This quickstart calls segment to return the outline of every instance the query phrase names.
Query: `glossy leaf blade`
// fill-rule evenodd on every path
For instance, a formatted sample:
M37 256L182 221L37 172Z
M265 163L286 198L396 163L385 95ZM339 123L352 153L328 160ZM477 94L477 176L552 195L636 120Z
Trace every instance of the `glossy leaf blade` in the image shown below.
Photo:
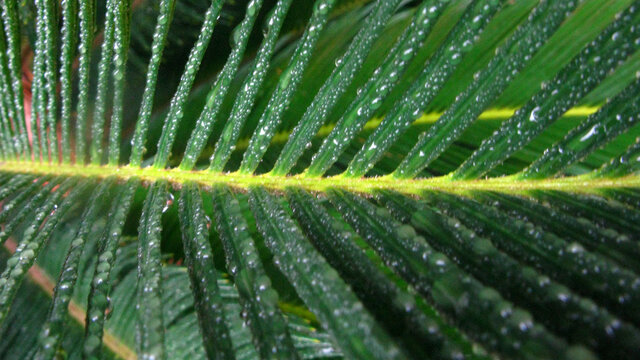
M186 261L192 288L194 292L195 302L206 351L210 359L235 359L221 297L217 284L217 272L214 267L212 250L209 242L208 231L203 208L201 194L196 184L186 184L182 191L179 202L182 234Z
M280 358L295 359L299 357L293 346L292 338L287 328L287 322L278 308L278 295L271 285L271 281L265 271L257 250L252 238L248 231L248 225L242 214L238 200L234 197L228 188L222 187L216 187L213 193L214 210L216 217L216 224L224 249L229 270L234 279L234 283L239 295L241 304L246 313L245 320L251 330L253 337L253 344L262 358Z
M321 319L324 326L345 355L355 359L392 358L405 358L383 330L376 325L372 317L363 309L362 305L336 272L320 256L316 255L314 250L295 223L269 193L261 188L251 188L250 193L250 202L258 227L265 239L267 245L274 255L276 263L293 284L299 294L310 308Z

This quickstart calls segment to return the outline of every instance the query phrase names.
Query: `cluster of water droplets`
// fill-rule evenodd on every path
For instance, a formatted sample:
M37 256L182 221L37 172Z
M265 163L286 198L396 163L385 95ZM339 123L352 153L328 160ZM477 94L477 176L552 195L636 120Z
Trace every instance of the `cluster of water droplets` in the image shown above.
M91 136L90 159L91 163L97 165L101 164L103 151L103 145L102 147L106 108L109 77L113 63L114 41L115 26L118 4L117 0L108 0L106 6L105 22L103 34L103 40L101 48L101 56L98 65L98 79L95 97L91 129ZM84 154L78 155L83 156Z
M32 136L34 156L39 159L47 159L49 150L46 144L46 104L47 95L45 87L44 70L45 72L45 58L44 53L45 49L45 40L44 36L38 36L36 40L34 52L32 69L33 77L31 88L32 92L31 113L31 118L37 121L37 136L35 130L35 126L32 128L33 136ZM36 23L35 25L36 31L40 34L44 33L43 7L41 1L36 8Z
M335 0L322 0L317 2L305 32L299 42L287 67L280 76L277 87L272 94L265 110L259 120L255 131L243 156L243 160L240 167L240 172L247 173L254 172L265 153L272 138L282 119L283 114L288 107L311 57L318 39L328 19L329 13L335 4Z
M6 267L0 276L0 323L4 321L9 311L10 306L20 285L24 279L28 270L33 264L37 256L59 221L87 188L87 183L76 184L75 180L71 179L66 182L36 210L24 231L15 252L6 263ZM77 185L64 199L63 196L73 184Z
M420 75L414 81L412 85L385 116L382 122L367 139L361 149L354 157L345 172L345 176L354 177L364 176L405 131L422 113L444 85L454 71L464 55L469 51L494 14L501 6L503 2L490 1L478 1L469 7L433 56L429 59Z
M46 140L42 137L43 147L48 148L49 161L58 161L57 133L56 135L58 112L57 89L58 84L57 73L58 73L57 64L58 47L57 40L57 10L53 3L46 1L40 2L44 8L42 20L44 24L44 36L45 70L43 77L45 81L44 88L47 94L47 100L45 117L48 128Z
M387 209L374 206L366 201L348 193L331 197L333 202L343 215L373 247L386 263L407 281L421 294L429 298L440 311L447 314L473 338L481 340L491 348L509 354L521 354L529 346L540 346L551 353L562 354L566 345L538 324L534 323L530 314L502 298L498 292L483 285L457 266L444 254L433 249L422 236L418 236L413 226L393 221ZM500 341L506 337L511 339L508 344ZM454 229L460 227L453 224ZM566 353L565 358L571 358Z
M432 27L445 7L447 2L438 1L438 2L423 2L421 6L417 8L411 22L396 42L385 59L365 84L359 88L356 96L331 132L324 140L319 150L314 154L310 165L306 172L307 176L321 176L338 158L344 149L362 128L366 122L382 104L383 100L394 88L411 61L421 48Z
M522 178L542 178L557 174L561 170L582 159L595 150L601 147L636 124L640 121L640 108L636 100L640 94L640 80L636 80L612 99L596 113L590 116L567 134L562 140L544 151L543 155L533 163L518 176Z
M40 207L50 196L53 190L61 184L61 180L53 181L44 184L36 194L30 197L26 204L23 204L21 208L15 213L7 212L7 214L12 214L11 219L0 232L0 243L4 243L25 218Z
M439 119L436 123L423 133L416 144L394 172L394 176L401 178L413 178L451 145L506 88L517 74L528 64L531 58L570 14L577 5L575 2L555 2L545 1L538 4L532 11L528 19L518 27L515 31L496 51L495 55L488 64L473 81L471 85L458 96L455 101Z
M180 168L184 170L191 170L194 166L199 156L211 133L212 128L224 99L231 83L237 71L244 54L248 40L253 28L253 26L262 4L261 0L251 1L247 6L246 16L239 25L232 31L231 46L232 50L223 68L218 75L211 89L207 95L207 100L189 140L181 163Z
M90 285L87 307L87 318L85 335L83 347L83 354L88 357L95 356L101 353L104 324L107 319L107 315L110 304L109 298L112 286L111 275L116 260L118 248L120 244L122 230L132 202L134 193L139 183L138 179L133 178L124 185L114 190L115 194L108 213L108 220L99 240L97 254L97 260Z
M416 306L415 293L400 288L375 265L355 242L357 235L347 225L331 216L314 197L300 189L288 189L288 198L295 216L308 238L324 257L350 285L368 310L373 314L393 337L405 346L414 357L426 356L427 351L441 358L454 359L461 357L462 349L444 332L437 318L428 317ZM408 330L413 335L407 336Z
M175 92L170 104L169 110L164 122L155 157L153 166L159 169L163 169L167 165L175 137L177 133L178 126L184 114L184 107L188 96L191 89L205 52L209 44L215 26L223 4L223 1L213 1L207 11L198 37L191 50L177 89Z
M268 71L269 63L274 51L280 32L283 23L292 1L290 0L279 0L268 16L267 25L267 29L263 41L253 62L251 71L247 76L240 91L237 95L233 107L216 145L210 160L209 170L222 172L231 154L240 135L241 130L254 104L258 93L262 85Z
M5 188L11 192L21 188L23 189L9 201L2 204L2 212L0 212L0 222L5 223L9 216L15 214L14 210L20 209L21 211L29 203L28 199L35 191L44 187L47 179L46 177L42 177L32 182L25 188L23 187L24 183L20 184L14 183L7 184L7 188L3 187L3 191ZM7 233L0 232L0 243L5 237ZM18 180L32 180L28 177L17 177Z
M214 190L214 209L216 216L216 222L223 246L227 263L227 267L234 280L235 285L238 290L243 311L242 316L246 325L250 328L253 335L253 343L258 352L264 356L271 356L275 354L283 358L298 358L297 353L294 348L292 339L287 328L287 322L278 308L279 297L264 269L257 250L248 229L248 225L242 214L239 202L232 194L228 188L220 187Z
M19 156L22 154L27 155L28 145L27 133L25 127L23 92L22 79L22 68L20 34L18 11L19 11L17 2L2 2L2 20L4 27L4 34L6 42L6 55L7 65L9 72L9 82L6 82L6 78L1 82L5 83L2 96L6 97L6 104L13 105L8 107L8 112L12 119L16 119L15 123L17 123L16 140L14 144Z
M587 251L579 244L562 239L552 233L544 231L540 226L533 223L526 217L508 216L495 209L467 199L439 196L438 199L447 212L463 221L466 225L486 237L490 238L497 247L511 256L541 271L559 282L576 284L581 292L622 318L635 321L632 308L629 301L637 296L640 283L632 272L604 257Z
M213 261L213 255L209 239L209 231L200 193L198 187L190 182L183 187L179 202L180 216L185 260L194 294L194 302L202 330L205 350L210 357L216 354L223 354L227 358L233 357L233 347L231 342L230 331L227 324L227 317L224 310L222 296L217 282L218 274Z
M80 258L85 246L87 237L98 215L104 199L112 185L112 181L104 181L96 188L88 202L88 206L83 213L81 224L74 236L72 240L59 277L56 285L47 320L43 326L39 338L39 347L36 358L46 358L53 357L59 346L63 335L63 330L67 315L67 310L73 294L78 274L78 269Z
M153 99L158 76L158 72L170 24L169 19L171 17L175 0L161 0L159 7L159 13L151 44L151 54L147 70L145 88L143 93L134 135L132 136L131 143L132 147L130 161L130 166L140 166L145 150L145 143L148 125L153 105Z
M583 50L551 80L544 83L539 92L496 130L492 136L484 140L480 146L453 175L454 178L475 178L482 175L503 161L510 155L527 144L598 85L609 74L635 52L640 43L634 45L638 30L635 24L638 16L633 6L623 13ZM605 57L607 61L593 61ZM625 36L615 36L623 32Z
M623 154L618 157L611 159L610 162L604 165L594 173L594 176L599 177L607 176L611 177L622 176L634 173L640 170L640 136L636 141L629 146Z
M79 26L78 63L77 77L78 79L78 95L76 109L77 112L75 134L80 134L80 136L76 136L76 159L76 163L81 164L85 164L86 143L84 134L86 133L88 115L90 66L94 33L94 24L93 3L81 1L78 8Z
M298 294L323 324L346 356L387 359L405 357L375 322L369 313L365 311L362 304L336 272L316 251L306 239L301 230L272 195L262 188L250 188L250 205L257 221L257 225L274 257L274 262L294 286Z
M492 283L503 295L516 303L526 306L540 322L553 329L557 329L561 335L572 341L588 345L592 343L599 344L599 351L616 356L633 353L634 343L640 340L640 333L631 325L610 314L606 309L595 304L591 299L583 297L531 267L525 265L496 248L489 239L476 237L475 233L455 219L422 208L416 215L419 219L426 213L430 214L429 220L423 219L420 223L428 227L439 226L445 233L431 232L433 241L440 243L439 248L444 251L461 266L485 283ZM580 245L573 243L568 247L574 252L580 251ZM492 206L499 206L496 201L492 201ZM494 281L495 277L503 280L498 282ZM618 324L614 329L611 324ZM544 302L545 307L539 307ZM610 341L615 337L617 341Z
M61 41L60 60L60 69L59 73L60 81L60 96L61 100L60 105L61 109L60 113L61 131L60 139L62 146L62 161L66 163L70 162L71 145L69 136L72 106L72 67L75 55L74 45L77 34L76 21L77 23L77 7L75 1L61 1L62 15Z
M337 102L347 89L353 80L358 70L360 70L375 40L379 38L388 20L394 12L400 1L396 0L377 1L370 14L344 54L338 58L336 65L330 76L327 78L289 137L274 166L271 173L275 175L286 175L295 164L319 129L324 123Z
M162 301L161 293L162 271L160 243L161 223L162 210L168 198L166 182L155 182L150 188L145 201L140 220L138 231L138 276L136 308L137 314L136 331L137 353L144 358L162 358L165 352L164 327L162 313Z

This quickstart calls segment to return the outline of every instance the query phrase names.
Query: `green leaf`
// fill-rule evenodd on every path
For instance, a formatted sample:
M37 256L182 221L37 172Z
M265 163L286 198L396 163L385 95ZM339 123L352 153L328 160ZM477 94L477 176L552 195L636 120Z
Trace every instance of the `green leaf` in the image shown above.
M200 34L193 46L178 87L173 98L163 126L162 134L158 143L158 148L154 163L154 167L159 168L164 168L167 164L169 156L179 121L183 115L185 101L190 90L202 60L205 51L208 46L222 6L223 0L212 0L211 5L207 11Z
M491 19L493 14L501 4L496 1L481 1L469 7L430 60L426 63L422 72L409 89L403 95L402 99L397 100L393 107L373 133L369 136L359 152L355 155L345 173L349 177L363 176L380 158L384 152L410 125L412 121L420 115L433 99L447 80L456 69L465 55L472 47L475 40L482 32Z
M96 98L92 120L91 135L90 162L95 165L99 165L102 163L103 147L103 138L105 114L107 103L107 94L110 70L113 61L115 22L117 8L121 8L115 0L107 0L104 30L104 38L102 44L100 61L98 65L98 78ZM83 154L78 155L83 156Z
M513 78L528 62L540 47L553 33L575 8L579 3L575 1L559 1L557 2L541 2L531 13L529 17L500 48L496 51L496 55L482 72L475 78L473 82L447 111L420 139L394 173L398 178L414 177L461 134L480 114L504 90Z
M262 188L251 188L250 193L251 206L259 228L275 258L275 262L293 284L297 292L321 320L327 331L332 334L333 340L340 345L343 352L351 358L401 358L405 357L393 344L388 336L374 321L334 269L319 256L314 256L315 251L307 241L299 228L270 194Z
M203 341L209 358L222 359L233 359L234 357L220 292L217 286L217 274L212 261L212 253L208 239L208 235L202 201L197 185L191 183L186 185L181 192L180 205L181 224L186 264L188 269L192 287L194 291L195 303L199 316L200 327L204 336Z
M7 64L9 69L10 79L10 84L6 84L4 88L11 91L6 94L13 94L12 100L13 102L9 112L11 118L16 119L17 127L16 131L19 135L18 158L27 157L28 149L24 115L23 88L21 80L21 65L19 23L17 8L17 3L13 2L2 2L2 16L4 27L4 33L6 38L7 56Z
M132 150L130 160L130 165L135 166L140 166L144 151L144 147L148 128L148 123L151 116L151 110L153 103L153 98L155 91L160 63L165 45L166 41L167 35L175 7L175 0L165 0L160 3L160 12L158 16L157 23L154 31L153 40L151 47L152 51L147 69L146 82L142 99L135 131L132 141Z
M22 235L22 240L17 247L15 252L7 262L7 266L0 276L0 284L2 288L0 292L0 325L4 322L9 308L18 288L26 276L26 272L31 266L55 226L89 185L88 183L82 183L76 187L62 200L63 195L75 184L75 179L71 179L63 183L60 187L36 212L34 217Z
M75 162L79 164L84 164L86 160L86 142L85 138L87 129L88 116L89 88L91 56L92 56L91 47L93 43L95 22L94 11L94 2L90 0L79 0L79 20L78 75L78 99L76 107L77 115L75 134L76 136L76 155Z
M280 30L286 15L291 4L291 0L279 0L272 11L267 21L268 25L264 39L256 56L250 73L245 80L242 88L235 102L232 110L214 150L210 160L209 170L219 172L223 170L239 136L241 129L245 122L268 70L268 63L273 53Z
M480 237L455 219L442 214L437 210L421 204L416 204L401 197L394 196L391 200L397 204L396 209L401 208L407 212L403 215L410 218L411 223L416 229L433 239L434 247L445 253L458 264L484 283L494 287L516 304L531 309L532 315L546 326L553 329L571 341L585 345L598 344L598 350L606 356L621 357L629 356L640 339L640 334L635 327L610 314L587 298L582 297L561 284L551 280L530 267L523 266L515 259L497 249L489 239Z
M329 15L335 4L336 0L325 0L316 2L308 25L297 46L288 66L284 71L284 75L279 78L277 87L274 91L258 123L241 163L240 172L251 173L255 171L266 151L269 143L272 139L285 111L289 106L312 56L315 47L321 33L327 22Z
M636 81L604 106L600 110L567 134L563 140L547 150L542 157L533 163L518 176L522 178L542 178L554 175L564 168L581 159L586 157L589 153L602 146L637 123L639 110L633 99L635 95L639 94L640 81Z
M58 108L56 91L57 79L57 39L58 35L54 28L57 24L57 10L55 2L46 0L40 0L40 4L39 8L42 7L42 18L38 20L44 24L41 30L45 34L42 48L45 66L43 75L44 87L40 89L47 95L46 112L40 112L40 122L44 124L46 118L46 123L48 127L47 137L41 136L42 146L46 148L46 156L53 161L58 161L58 151L56 137L57 110ZM45 101L41 99L43 107Z
M242 22L233 31L232 45L233 49L211 89L207 95L207 100L194 129L187 145L183 159L179 167L184 170L192 170L212 130L213 124L231 83L232 79L235 75L245 51L250 34L257 16L262 5L262 0L254 2L249 2L246 15Z
M388 1L378 1L366 21L363 27L358 33L345 53L336 62L336 67L317 94L305 114L291 134L289 140L283 149L272 171L273 175L286 175L293 166L313 136L324 122L327 115L332 109L338 99L344 92L356 73L361 67L372 44L380 35L384 25L391 16L399 4L399 0L390 0ZM438 13L441 7L435 7L434 13Z
M18 323L22 326L5 326L0 329L2 340L0 347L0 356L5 359L18 360L28 358L35 358L35 352L37 348L39 339L37 330L41 328L47 316L51 300L49 294L40 287L40 282L27 278L19 289L5 324ZM66 318L67 324L60 348L56 349L56 355L72 358L80 358L82 349L82 343L81 339L83 330L80 324L74 323L67 314ZM102 355L104 359L114 359L118 358L108 348L104 348ZM4 266L10 252L2 248L0 258Z
M77 33L78 29L78 6L76 0L71 0L62 2L62 20L60 62L61 108L61 132L60 139L62 146L62 157L64 163L71 163L70 121L72 106L72 64L74 60Z
M628 237L622 236L610 228L603 228L586 218L576 218L570 212L555 208L551 208L519 197L495 193L474 193L475 198L520 218L528 218L534 221L546 231L554 233L568 240L572 240L581 244L591 251L604 255L636 272L640 271L640 265L637 260L640 249L635 242Z
M270 358L559 359L632 358L640 345L639 271L640 165L638 10L638 0L549 1L455 0L317 0L151 1L25 0L0 2L0 246L0 358L150 358L185 359L232 358L249 360Z
M314 245L349 284L369 311L381 321L388 332L393 336L416 358L424 358L430 356L441 358L454 358L462 355L462 351L446 332L439 318L429 318L420 310L413 295L401 289L369 260L363 250L356 245L354 232L331 216L312 196L300 189L290 188L288 192L293 212Z
M126 217L129 211L134 190L138 184L138 180L134 178L128 181L126 185L116 190L116 194L109 210L107 222L97 246L97 260L94 273L91 277L91 285L87 300L86 323L83 351L83 355L87 357L95 357L100 355L105 318L105 312L109 305L109 297L112 285L109 279L116 259L118 243Z
M8 189L12 192L18 191L18 194L12 197L3 204L3 210L0 214L0 221L5 222L11 214L13 216L13 209L19 206L23 206L24 211L25 202L35 191L44 187L49 179L48 177L42 177L36 180L26 176L22 177L16 177L12 179L25 179L32 182L27 187L17 186L13 187L12 184L7 184L4 189Z
M160 243L161 219L162 213L168 199L167 186L166 182L157 182L152 185L146 198L140 221L139 230L140 237L138 241L138 271L136 325L137 349L138 355L142 357L165 358L165 342L162 311L162 273Z
M238 200L234 198L230 190L220 186L214 191L213 196L218 230L224 249L229 269L240 297L240 301L246 314L246 320L250 327L253 335L253 343L262 358L274 357L289 358L298 358L291 337L287 329L287 323L277 306L278 298L277 292L271 287L271 281L265 272L254 244L248 231L248 225L242 215Z
M59 188L62 182L66 187L72 179L68 179L66 183L63 183L63 179L57 178L47 182L45 186L41 186L39 191L32 197L18 210L12 214L7 210L7 214L13 215L0 233L0 244L3 244L12 234L15 228L19 226L26 216L30 215L44 203L51 207L55 201L60 192ZM50 197L46 197L53 192L55 192L55 196ZM31 193L31 189L27 189L28 193Z
M627 10L607 28L576 57L550 82L512 117L503 123L501 127L478 148L452 176L456 178L476 178L491 169L543 131L548 126L599 84L603 79L640 46L631 40L635 31L634 24L640 19L632 10ZM558 157L558 162L569 164L568 158L562 161ZM553 174L541 174L540 177L546 177ZM633 87L625 91L634 92ZM601 61L604 57L608 61Z
M640 158L640 137L635 142L628 147L625 153L616 158L612 159L609 163L604 165L601 169L594 173L594 176L601 177L619 177L632 174L637 174L640 170L640 161L637 160Z
M84 248L86 242L86 238L103 205L104 198L108 197L108 193L113 182L113 178L101 183L88 201L88 206L82 216L81 224L69 248L63 267L56 285L47 320L43 326L40 338L40 345L35 357L45 359L52 359L64 335L63 331L65 323L67 319L67 309L72 296L77 277L77 269L81 254Z
M552 278L570 284L577 291L592 298L595 302L607 307L613 313L637 325L638 321L633 299L638 296L633 288L623 284L631 284L639 279L634 273L599 255L584 251L584 247L578 243L568 242L551 233L535 227L532 223L500 213L496 210L468 199L454 197L441 194L432 195L447 212L459 219L470 228L475 230L481 235L492 238L497 247L533 267L542 270Z
M109 134L108 163L114 166L119 165L120 146L120 135L122 123L123 111L123 104L126 64L129 47L130 27L130 11L128 2L120 2L117 7L117 12L114 13L115 20L114 23L114 67L112 75L113 79L113 98L112 113Z
M578 353L589 352L582 348L567 348L563 342L534 321L529 313L504 300L496 290L484 286L453 263L445 254L435 251L422 236L418 236L412 226L399 223L391 218L389 212L349 193L336 191L330 193L331 198L344 217L378 253L386 264L413 286L419 294L431 300L439 310L454 318L456 323L468 332L474 339L509 337L510 342L488 342L493 349L508 356L525 357L544 357L554 353L554 356L571 358Z

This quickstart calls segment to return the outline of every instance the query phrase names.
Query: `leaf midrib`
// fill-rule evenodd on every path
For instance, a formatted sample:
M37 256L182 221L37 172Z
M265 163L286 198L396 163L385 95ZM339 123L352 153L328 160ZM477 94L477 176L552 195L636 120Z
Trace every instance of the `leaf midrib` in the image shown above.
M623 188L640 187L640 173L616 178L597 178L588 174L577 176L553 178L538 180L519 180L513 176L472 180L453 180L447 176L418 179L395 179L390 176L359 178L348 178L340 175L332 177L306 177L302 175L288 176L277 176L268 174L258 175L212 172L206 170L196 171L185 171L178 169L137 168L128 166L119 167L106 165L102 166L90 165L80 166L65 164L46 164L21 161L8 161L0 163L0 172L8 172L18 174L49 175L67 177L74 176L103 178L114 176L123 181L136 177L143 181L155 182L161 180L166 180L175 188L181 188L182 184L191 181L207 187L217 184L223 184L244 190L252 186L261 186L274 190L283 190L289 187L296 186L311 191L325 191L331 188L338 188L359 193L370 193L376 190L391 190L410 195L418 195L426 190L438 190L457 193L473 190L495 191L505 193L518 193L531 190L557 190L582 193L594 193L603 188Z
M504 120L509 118L515 113L518 108L513 107L509 108L496 108L487 110L480 114L477 120ZM586 117L598 111L601 106L578 106L569 110L563 115L562 119L566 119L580 117ZM414 121L410 126L431 125L437 121L444 112L438 111L425 113ZM292 133L292 129L277 132L272 139L272 143L286 143ZM378 116L373 118L365 123L362 130L367 131L375 130L378 126L382 122L383 118ZM333 130L336 124L328 124L321 127L315 136L318 137L325 137ZM243 150L247 148L250 140L248 137L239 139L235 149L238 150Z

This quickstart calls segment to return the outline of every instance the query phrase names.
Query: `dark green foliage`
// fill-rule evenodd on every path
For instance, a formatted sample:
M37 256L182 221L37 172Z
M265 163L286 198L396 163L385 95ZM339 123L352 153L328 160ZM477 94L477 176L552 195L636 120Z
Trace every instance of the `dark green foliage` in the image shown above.
M640 348L640 36L640 0L340 0L140 1L118 0L0 0L0 351L1 359L432 359L635 359Z
M209 261L213 257L208 238L208 231L200 193L196 184L185 184L180 197L180 214L186 265L188 269L191 282L191 286L194 291L194 300L198 315L206 351L209 358L218 359L234 359L233 351L220 291L217 285L217 274L213 262Z
M291 359L298 358L289 333L286 329L286 321L278 307L278 299L277 292L271 287L271 282L264 269L248 229L248 225L243 217L238 200L234 198L231 192L226 187L218 187L213 194L217 228L224 249L229 271L233 278L240 297L240 301L243 306L246 320L253 334L253 343L263 359L269 357Z

